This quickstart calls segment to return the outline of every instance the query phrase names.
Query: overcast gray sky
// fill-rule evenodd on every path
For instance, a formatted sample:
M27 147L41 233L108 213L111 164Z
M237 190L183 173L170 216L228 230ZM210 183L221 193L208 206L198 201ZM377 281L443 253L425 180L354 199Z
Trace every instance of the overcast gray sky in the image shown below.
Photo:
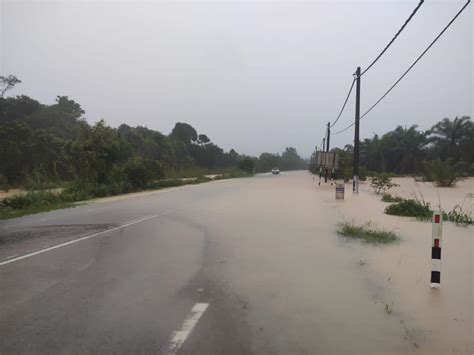
M352 74L359 64L363 69L382 50L419 1L302 1L298 2L248 1L148 1L144 2L120 1L32 1L28 2L1 0L0 75L14 74L24 81L10 95L26 94L45 103L52 103L57 95L67 95L81 104L90 123L103 118L114 128L122 123L145 126L168 134L176 121L187 122L226 150L233 148L242 153L257 155L264 151L280 152L287 146L293 146L306 158L321 141L326 123L335 119L352 80ZM361 138L370 137L375 132L381 134L400 125L418 124L424 130L444 117L472 115L473 90L473 14L471 5L419 63L382 103L361 121ZM433 39L463 4L465 0L427 1L386 54L362 79L361 106L363 112L387 89ZM346 112L335 127L335 131L344 127L354 119L354 102L351 98ZM353 129L332 138L332 145L342 146L353 141Z

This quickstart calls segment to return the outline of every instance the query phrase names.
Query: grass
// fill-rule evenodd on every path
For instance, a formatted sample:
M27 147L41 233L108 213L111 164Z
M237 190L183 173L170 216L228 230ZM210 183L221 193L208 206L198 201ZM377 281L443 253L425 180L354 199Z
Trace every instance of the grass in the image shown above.
M463 225L465 226L474 224L474 221L470 214L468 214L463 211L461 206L457 205L452 209L454 210L447 212L443 211L443 219L449 221L450 221L458 225Z
M51 204L42 206L31 206L26 208L20 209L16 209L9 207L0 207L0 220L20 217L26 215L34 214L38 213L51 211L53 210L74 207L74 203L59 203L55 204Z
M0 219L5 219L19 217L24 215L43 212L62 208L73 207L73 196L69 196L63 192L43 191L34 191L21 194L6 198L0 202Z
M199 176L187 179L165 179L149 184L146 189L134 188L129 184L124 182L109 184L85 183L74 183L67 187L61 190L48 190L30 191L7 198L0 201L0 219L16 218L25 215L49 211L64 208L73 207L75 202L88 200L93 198L110 196L146 190L154 190L164 188L203 183L215 180L227 179L247 176L253 176L242 172L233 172L216 176L215 179L203 176Z
M359 225L354 223L344 222L339 223L337 231L339 235L347 237L359 239L371 244L388 244L393 243L399 240L399 237L393 232L380 229L371 228L371 222L366 222L365 224Z

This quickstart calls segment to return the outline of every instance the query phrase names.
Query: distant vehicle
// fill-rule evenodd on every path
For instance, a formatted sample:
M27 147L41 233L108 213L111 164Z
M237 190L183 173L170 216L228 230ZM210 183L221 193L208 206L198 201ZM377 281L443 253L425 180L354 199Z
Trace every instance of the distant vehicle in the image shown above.
M280 173L280 172L279 168L273 168L272 170L272 174L276 174L275 175Z

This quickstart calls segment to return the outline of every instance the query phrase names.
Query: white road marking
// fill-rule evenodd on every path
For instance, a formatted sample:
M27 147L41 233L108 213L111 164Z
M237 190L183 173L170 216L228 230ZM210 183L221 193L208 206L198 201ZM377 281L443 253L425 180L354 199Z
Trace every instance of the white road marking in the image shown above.
M18 256L18 254L14 254L16 255L7 256L6 259L10 259L14 257Z
M96 233L63 243L50 247L43 249L30 253L11 259L0 262L0 266L6 265L23 259L27 258L50 251L59 248L82 241L99 236L117 230L148 220L171 213L176 210L171 210L162 213L138 219L133 220L125 223L119 226Z
M168 347L167 355L175 355L190 334L204 312L205 312L209 305L208 303L196 303L186 318L180 330L173 332L170 343Z

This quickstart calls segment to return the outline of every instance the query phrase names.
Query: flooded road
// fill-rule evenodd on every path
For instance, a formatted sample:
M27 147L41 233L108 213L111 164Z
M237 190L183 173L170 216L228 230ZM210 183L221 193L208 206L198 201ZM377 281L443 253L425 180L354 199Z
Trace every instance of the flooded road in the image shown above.
M353 195L348 184L344 201L335 201L335 188L329 184L318 186L309 173L301 171L277 175L263 174L251 178L224 180L193 186L105 199L72 209L59 210L0 223L0 234L7 241L0 246L0 334L0 353L129 353L202 354L473 354L473 228L444 223L441 290L430 289L431 253L431 223L410 218L384 215L385 204L363 183L359 195ZM401 237L398 244L380 246L370 245L336 235L337 224L343 221L366 222L395 232ZM428 184L414 185L413 178L395 179L401 186L392 193L409 197L414 188L433 204L440 200L445 207L460 203L472 189L474 180L465 181L453 190L437 189ZM464 206L472 206L472 198L467 198Z

